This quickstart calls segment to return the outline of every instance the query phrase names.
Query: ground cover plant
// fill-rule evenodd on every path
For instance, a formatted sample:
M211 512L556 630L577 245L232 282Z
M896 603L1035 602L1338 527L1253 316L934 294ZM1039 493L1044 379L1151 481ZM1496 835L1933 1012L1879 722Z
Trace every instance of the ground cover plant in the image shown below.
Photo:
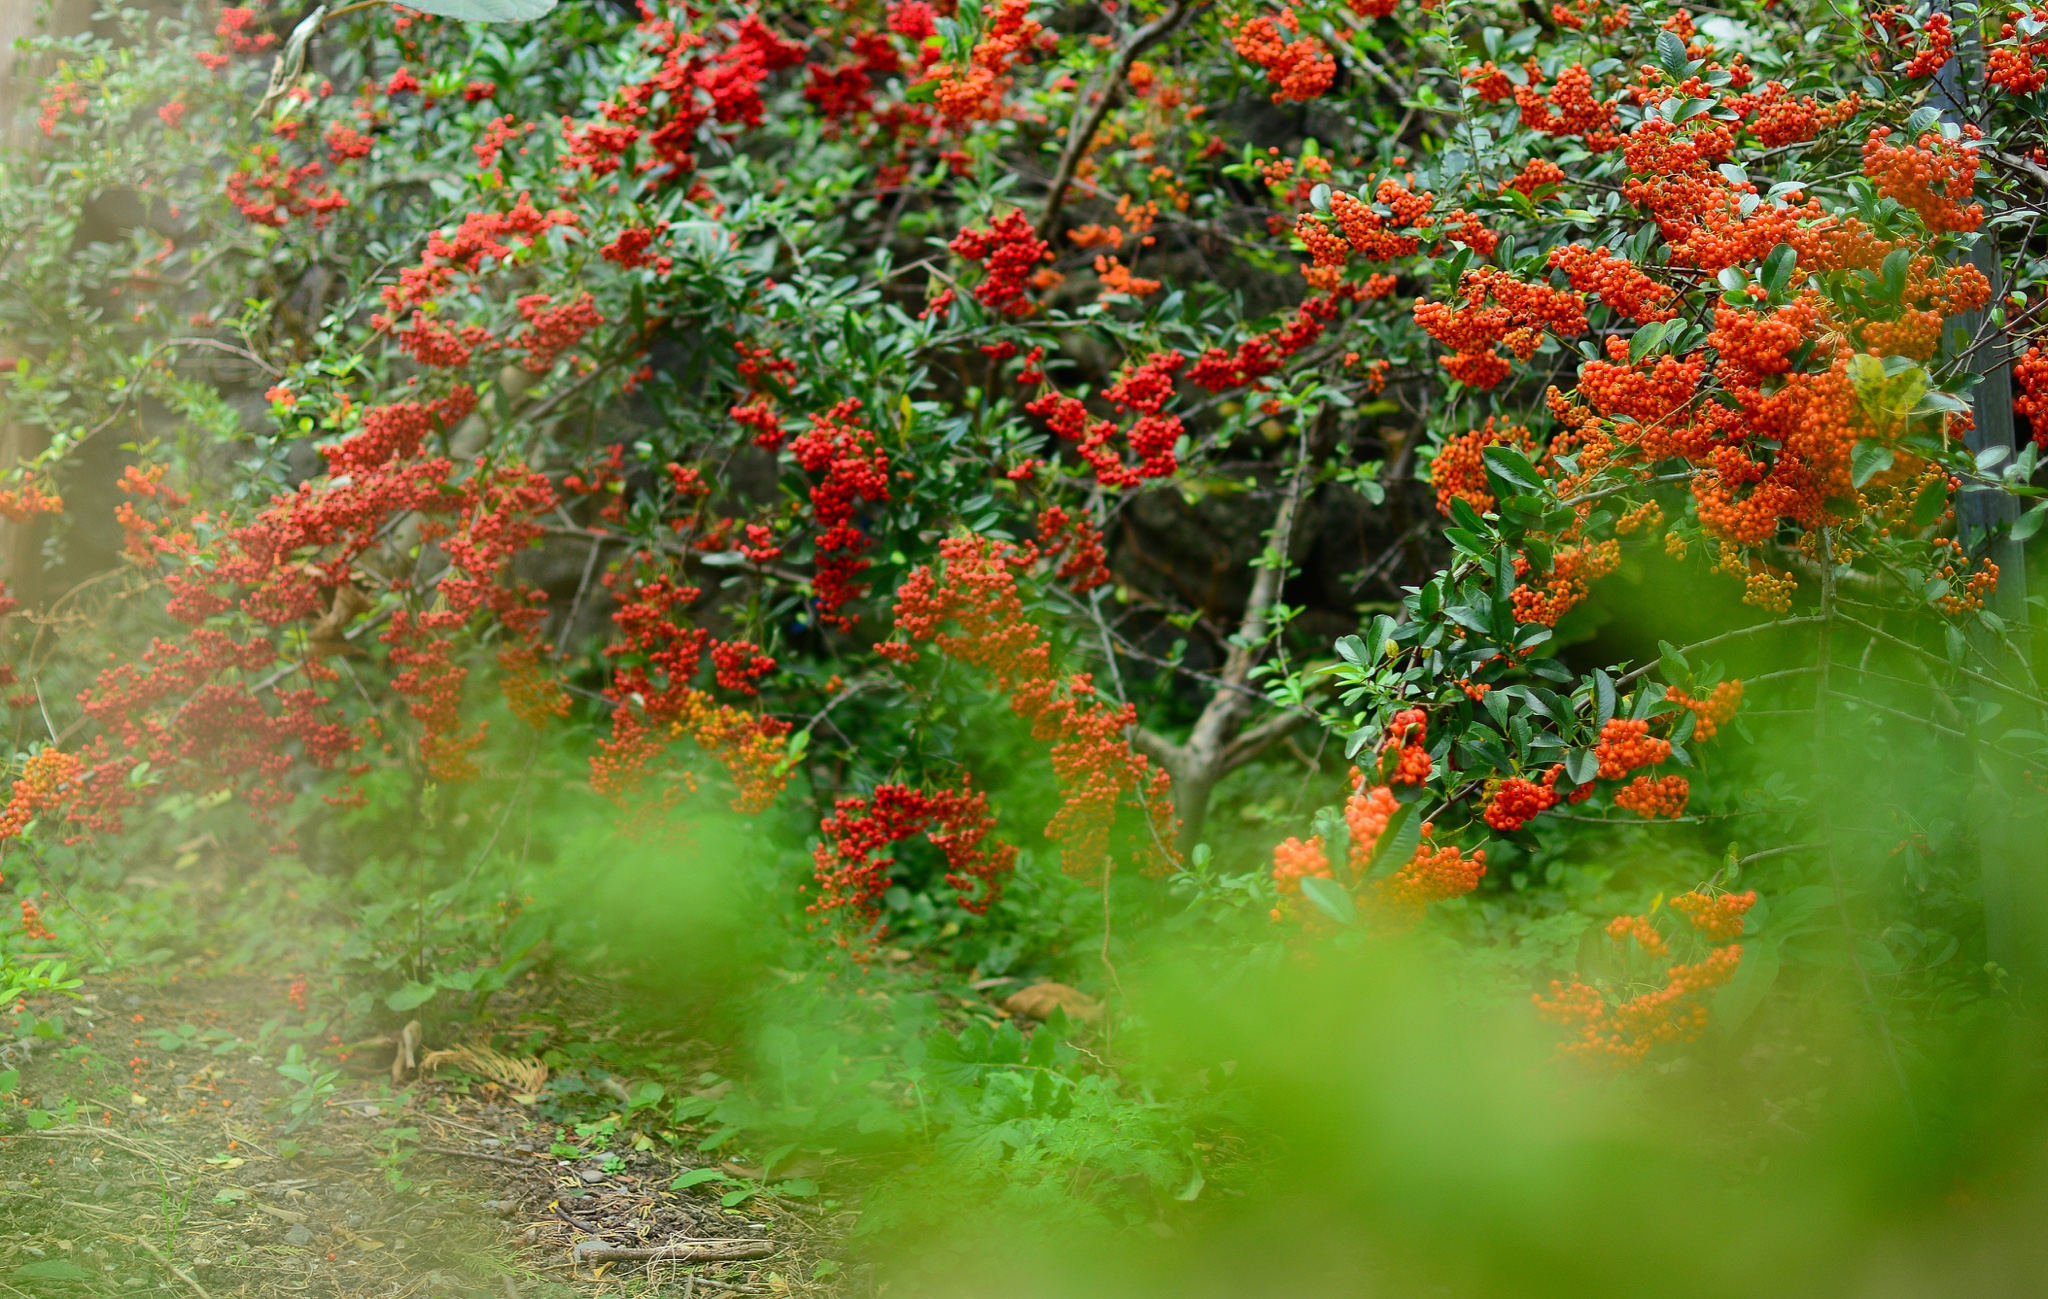
M528 0L229 7L49 5L10 54L19 129L0 167L0 404L8 773L0 865L21 920L0 943L15 1021L1 1114L19 1189L150 1201L154 1226L81 1264L30 1211L4 1265L46 1287L468 1292L498 1285L891 1293L1632 1293L2024 1291L2041 1191L2039 986L2048 957L2039 773L2048 757L2025 548L2048 514L2043 235L2048 12L2017 7L1466 2L696 5ZM362 1226L489 1195L491 1222L405 1264ZM269 1180L218 1186L219 1224L178 1235L229 1159ZM140 1038L101 1022L132 996Z

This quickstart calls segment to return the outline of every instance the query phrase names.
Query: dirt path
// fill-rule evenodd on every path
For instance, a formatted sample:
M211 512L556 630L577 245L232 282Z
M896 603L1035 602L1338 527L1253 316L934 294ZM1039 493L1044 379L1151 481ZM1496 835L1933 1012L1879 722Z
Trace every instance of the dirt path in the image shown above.
M36 1296L178 1294L194 1299L295 1295L517 1299L594 1293L845 1294L847 1277L830 1257L846 1218L829 1210L758 1195L733 1208L720 1202L748 1171L725 1164L722 1176L672 1190L677 1174L707 1160L684 1135L623 1114L625 1082L605 1078L603 1088L620 1093L615 1129L579 1132L546 1103L457 1067L412 1071L394 1088L387 1046L347 1050L320 1020L281 1014L281 989L252 981L94 978L85 999L32 1004L16 1015L5 1064L21 1074L0 1141L0 1294ZM309 1067L295 1079L280 1072L295 1047ZM664 1247L683 1258L638 1256Z

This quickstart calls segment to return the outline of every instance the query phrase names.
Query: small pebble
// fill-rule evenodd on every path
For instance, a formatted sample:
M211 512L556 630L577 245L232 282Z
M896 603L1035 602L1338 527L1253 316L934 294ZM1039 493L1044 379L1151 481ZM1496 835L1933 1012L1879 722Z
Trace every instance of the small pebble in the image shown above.
M311 1244L314 1239L314 1234L303 1225L293 1224L285 1234L286 1243L295 1246L303 1246Z

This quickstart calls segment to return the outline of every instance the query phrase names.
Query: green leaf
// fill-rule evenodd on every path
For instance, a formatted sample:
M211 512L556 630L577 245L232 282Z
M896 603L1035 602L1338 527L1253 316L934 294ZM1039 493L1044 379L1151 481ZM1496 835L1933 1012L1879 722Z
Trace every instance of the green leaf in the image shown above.
M1674 322L1652 322L1640 328L1630 339L1629 350L1630 363L1634 364L1658 350Z
M1890 977L1900 972L1900 966L1898 960L1889 947L1878 939L1867 936L1858 936L1855 945L1860 961L1866 972L1875 977Z
M1484 448L1482 455L1486 467L1507 482L1526 491L1541 493L1545 484L1534 466L1522 452L1510 446L1495 445Z
M439 989L434 985L410 981L402 987L387 996L385 1003L390 1010L402 1012L410 1010L422 1005L431 1000L437 995Z
M1932 525L1941 515L1947 507L1948 497L1946 478L1935 478L1923 487L1914 500L1911 519L1915 528L1922 528Z
M1356 919L1356 908L1349 894L1333 880L1326 877L1310 875L1301 880L1303 894L1322 911L1341 924L1348 925L1354 924Z
M706 1182L727 1180L726 1175L718 1169L700 1168L682 1173L670 1183L671 1189L681 1190L696 1186Z
M817 1194L819 1188L815 1182L806 1178L791 1178L776 1185L773 1189L779 1195L797 1198L806 1198Z
M1691 679L1691 671L1689 663L1681 652L1667 641L1659 640L1660 657L1659 670L1667 684L1682 685Z
M2045 519L2048 519L2048 502L2044 502L2029 510L2013 523L2011 530L2012 539L2019 542L2025 542L2039 531ZM10 1074L0 1074L0 1093L11 1089Z
M493 23L508 22L528 22L544 16L555 8L557 0L408 0L408 8L460 21Z
M1788 283L1797 263L1797 252L1788 244L1780 243L1768 254L1763 263L1760 281L1768 291L1774 294L1782 291Z
M756 1194L759 1188L753 1187L744 1187L728 1192L720 1197L721 1206L727 1208L733 1208L742 1204Z
M1658 63L1674 82L1684 81L1689 60L1684 40L1672 32L1659 30L1656 44Z
M1912 248L1902 247L1894 250L1885 257L1880 269L1880 288L1884 301L1896 303L1902 298L1913 252Z
M1599 763L1597 755L1591 749L1580 749L1572 752L1567 758L1565 763L1567 775L1575 785L1584 785L1589 783L1597 776Z
M1859 439L1852 452L1852 484L1860 489L1876 476L1885 472L1892 467L1895 457L1891 448L1870 439Z
M1778 976L1780 965L1779 945L1772 940L1746 944L1744 956L1731 983L1716 996L1711 1018L1716 1036L1725 1042L1737 1032L1758 1007Z
M1451 501L1452 520L1461 528L1474 533L1483 533L1487 531L1484 521L1471 504L1462 497L1454 497Z
M84 1281L93 1279L93 1273L78 1265L65 1260L53 1259L29 1263L14 1269L14 1276L32 1279L64 1281Z
M1370 872L1384 862L1405 863L1412 855L1420 840L1420 820L1416 813L1416 804L1403 804L1390 818L1377 843L1366 868Z

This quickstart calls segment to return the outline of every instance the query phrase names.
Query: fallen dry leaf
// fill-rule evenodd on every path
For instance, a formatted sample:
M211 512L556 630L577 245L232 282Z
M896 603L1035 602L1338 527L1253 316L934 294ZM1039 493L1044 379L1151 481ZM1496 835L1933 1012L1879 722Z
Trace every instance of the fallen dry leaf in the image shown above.
M345 582L335 588L333 602L328 612L320 617L307 633L309 650L315 658L361 653L345 639L346 628L354 618L374 607L375 601L351 583Z
M447 1049L427 1052L420 1062L421 1071L431 1072L445 1065L452 1065L501 1084L514 1092L530 1095L540 1093L549 1076L547 1064L531 1057L513 1057L484 1046L457 1046Z
M1055 1009L1064 1009L1070 1018L1091 1022L1101 1015L1101 1006L1097 1000L1066 984L1048 981L1032 985L1013 994L1000 1004L1011 1013L1042 1021L1048 1019Z

